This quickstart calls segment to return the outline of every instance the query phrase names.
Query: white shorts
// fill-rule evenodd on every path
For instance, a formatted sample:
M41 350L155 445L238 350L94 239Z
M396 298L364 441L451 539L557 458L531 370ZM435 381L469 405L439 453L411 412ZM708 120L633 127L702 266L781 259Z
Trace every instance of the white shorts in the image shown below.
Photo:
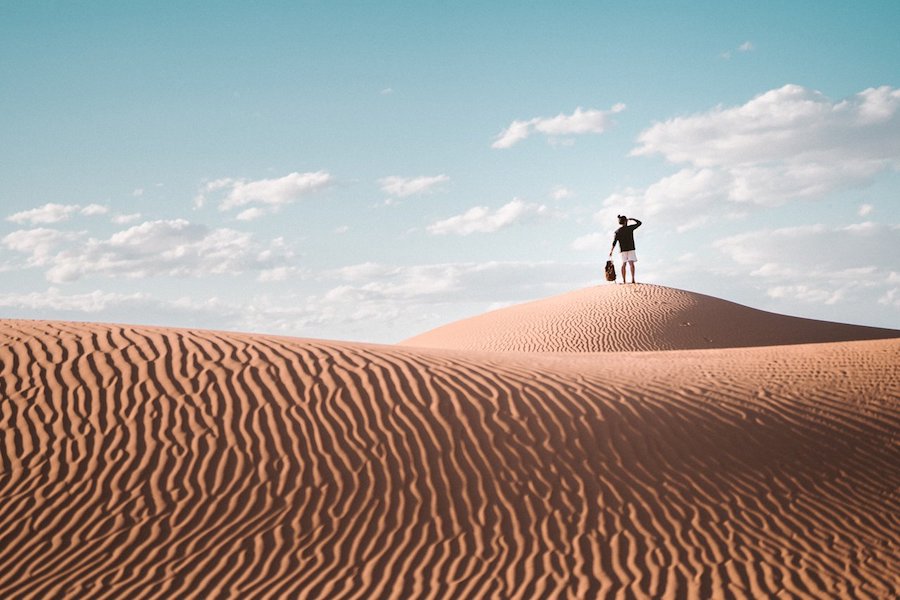
M623 264L629 262L637 262L637 258L636 253L633 249L629 251L624 251L620 252L620 256Z

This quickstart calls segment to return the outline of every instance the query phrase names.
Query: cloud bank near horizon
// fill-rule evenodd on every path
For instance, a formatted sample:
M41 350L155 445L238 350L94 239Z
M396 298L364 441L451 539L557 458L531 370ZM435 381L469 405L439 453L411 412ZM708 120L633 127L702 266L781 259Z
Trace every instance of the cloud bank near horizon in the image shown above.
M645 259L641 273L691 274L691 282L727 281L756 290L767 300L789 299L792 304L830 306L867 303L896 310L900 307L900 265L883 249L900 246L900 226L878 220L885 212L880 202L855 200L849 211L864 222L825 225L812 219L793 228L747 226L743 233L717 237L696 231L725 220L740 224L747 216L799 201L815 201L837 191L865 186L884 173L900 171L900 91L888 87L870 88L838 102L803 86L790 85L760 94L740 105L722 106L653 123L639 132L629 160L662 159L672 171L642 187L625 188L605 195L597 211L579 188L563 182L533 193L550 199L549 206L516 198L504 204L447 210L441 219L423 211L408 235L425 245L431 236L468 236L476 246L496 232L545 227L549 216L558 223L590 220L607 225L620 213L636 214L688 239L700 239L699 251L717 257L714 267L699 267L692 261L666 269ZM478 279L485 273L502 280L523 269L490 261L450 267L447 261L402 266L371 262L323 270L301 266L296 250L281 237L264 234L264 222L248 222L320 193L334 185L334 176L325 170L258 179L223 178L201 185L194 207L210 204L220 210L205 213L206 218L242 221L239 228L207 224L175 214L162 219L142 216L155 210L143 193L139 212L117 213L108 204L48 203L7 215L4 221L18 227L0 237L0 270L8 274L32 272L52 284L43 300L38 292L6 293L0 305L25 310L101 313L105 310L149 309L157 314L207 316L223 326L262 328L268 318L284 333L292 327L361 326L368 320L396 324L427 305L487 301L486 292L497 294L498 302L525 301L529 295L588 283L593 271L584 265L570 268L567 259L552 261L569 282L551 276L552 286L509 279L517 294L506 294ZM352 179L399 200L441 191L435 206L452 206L448 174ZM561 136L602 132L613 109L601 116L579 109L572 114L524 122L524 134L510 133L510 146L532 135ZM230 299L220 290L207 296L187 291L181 301L157 293L155 281L236 281L240 278L260 288L244 299ZM592 225L589 233L572 234L549 251L601 252L604 258L611 240ZM359 230L359 223L330 224L328 231L336 236ZM850 243L863 254L834 256L833 248ZM120 288L117 279L146 283L144 287ZM531 274L547 277L552 268L543 265ZM183 201L184 214L190 211L190 192ZM413 214L414 202L398 209ZM308 293L297 292L311 282Z
M286 266L292 256L283 239L278 238L266 244L257 243L252 234L225 228L211 228L182 219L148 221L114 233L106 239L90 236L85 233L46 228L23 229L12 232L0 239L1 246L25 258L20 268L42 270L47 281L58 284L77 281L88 275L137 279L151 277L201 277L258 272L263 279L270 270Z

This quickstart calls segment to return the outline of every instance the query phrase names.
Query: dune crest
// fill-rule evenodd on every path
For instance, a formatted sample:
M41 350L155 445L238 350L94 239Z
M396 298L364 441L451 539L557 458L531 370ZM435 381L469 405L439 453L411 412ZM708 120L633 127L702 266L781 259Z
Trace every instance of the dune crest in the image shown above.
M529 598L896 597L900 557L900 448L900 339L708 351L550 355L460 352L158 328L28 321L0 321L0 598Z
M549 298L512 306L448 324L403 341L401 345L425 347L472 350L532 352L595 352L668 350L765 346L893 338L900 337L900 331L798 318L762 311L705 295L657 285L640 284L636 285L599 285Z

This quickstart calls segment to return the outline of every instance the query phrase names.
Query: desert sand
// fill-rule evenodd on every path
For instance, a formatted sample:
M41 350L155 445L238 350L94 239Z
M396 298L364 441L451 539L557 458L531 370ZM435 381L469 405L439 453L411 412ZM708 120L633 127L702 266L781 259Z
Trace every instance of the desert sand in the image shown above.
M392 346L151 327L42 321L0 321L0 598L891 598L900 592L900 333L782 317L680 290L642 286L598 287L482 315Z
M555 297L509 307L443 326L405 341L406 345L473 350L539 352L578 352L639 351L767 346L893 338L900 334L897 330L842 324L781 315L754 309L713 297L662 286L643 284L610 285L582 289Z

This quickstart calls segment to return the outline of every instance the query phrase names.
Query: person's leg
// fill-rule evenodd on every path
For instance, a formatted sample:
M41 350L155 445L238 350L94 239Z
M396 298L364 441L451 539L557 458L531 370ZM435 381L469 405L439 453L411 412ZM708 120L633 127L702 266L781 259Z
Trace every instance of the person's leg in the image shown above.
M631 273L632 283L636 283L635 278L635 262L633 261L629 261Z
M627 263L623 262L621 266L622 282L623 284L627 283L626 278L626 267Z

